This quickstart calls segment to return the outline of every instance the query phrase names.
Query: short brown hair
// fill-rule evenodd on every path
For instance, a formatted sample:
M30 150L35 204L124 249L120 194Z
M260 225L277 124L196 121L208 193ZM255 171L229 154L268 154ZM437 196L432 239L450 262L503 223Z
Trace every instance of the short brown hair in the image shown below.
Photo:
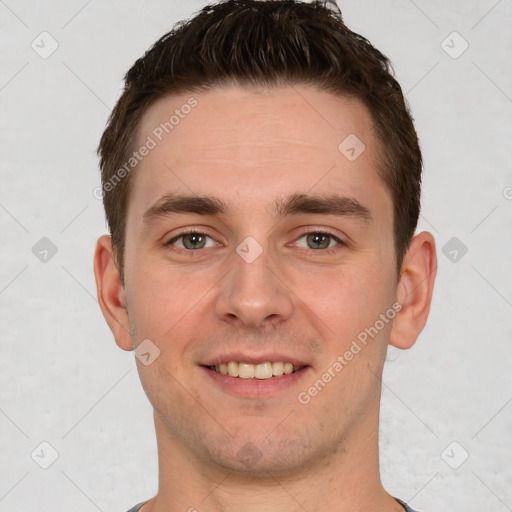
M393 220L395 255L398 271L416 228L420 207L422 157L413 121L398 82L394 78L389 60L363 37L349 30L344 24L340 13L326 7L326 3L321 1L309 3L293 0L224 0L214 5L208 5L190 20L180 22L169 32L162 37L126 73L124 90L110 116L98 148L102 181L104 207L118 266L122 278L127 204L131 181L129 175L112 185L124 163L130 158L142 116L155 101L166 95L207 91L217 86L230 85L269 87L300 84L313 86L330 93L357 98L369 109L379 144L379 173L390 193L393 203Z

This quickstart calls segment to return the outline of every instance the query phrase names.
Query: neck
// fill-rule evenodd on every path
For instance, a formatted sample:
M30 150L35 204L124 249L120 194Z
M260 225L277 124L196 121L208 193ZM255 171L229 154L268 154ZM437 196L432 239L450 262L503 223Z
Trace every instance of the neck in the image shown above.
M280 474L243 474L231 472L208 461L199 460L174 437L159 416L155 413L155 425L158 444L159 466L159 494L143 507L140 512L239 512L259 512L266 510L293 512L321 512L328 510L335 512L375 512L403 512L403 508L384 489L380 481L378 451L378 412L358 422L349 435L326 455L298 469L294 473Z

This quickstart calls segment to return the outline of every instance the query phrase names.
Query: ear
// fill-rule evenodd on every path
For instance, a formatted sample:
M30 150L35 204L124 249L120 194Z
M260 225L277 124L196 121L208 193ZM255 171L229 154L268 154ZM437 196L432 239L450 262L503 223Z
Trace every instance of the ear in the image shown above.
M390 337L390 344L401 349L407 349L413 346L426 323L430 309L437 266L437 259L434 238L429 232L422 232L414 237L404 258L402 269L398 285L397 300L402 308L393 321L393 325Z
M100 307L105 318L114 336L116 342L119 347L128 351L133 349L133 345L131 340L128 313L126 307L126 299L123 286L118 269L114 253L110 236L104 235L99 238L97 242L94 258L94 268L97 290L97 295Z

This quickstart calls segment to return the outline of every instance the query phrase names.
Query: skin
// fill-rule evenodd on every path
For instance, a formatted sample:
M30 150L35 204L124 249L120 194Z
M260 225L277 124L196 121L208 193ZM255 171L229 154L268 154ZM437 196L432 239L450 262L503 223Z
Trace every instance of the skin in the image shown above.
M382 369L388 344L404 349L411 347L427 321L435 276L436 256L434 239L427 231L414 236L398 276L394 256L392 199L377 171L377 145L370 116L362 103L303 86L251 90L233 86L194 95L199 104L145 157L131 176L133 180L127 215L124 286L120 279L109 236L99 238L95 255L95 272L100 306L119 346L130 351L147 338L160 349L160 354L148 367L137 361L141 381L154 410L159 459L159 494L142 507L142 512L209 511L399 511L404 509L384 490L379 477L378 428ZM234 351L251 356L275 350L302 360L309 366L291 385L262 397L232 394L210 378L202 363L221 354ZM277 217L272 205L292 194L326 195L334 193L355 199L369 210L370 220L351 215L307 213ZM307 390L350 346L359 333L377 321L397 301L403 309L306 405L299 402L297 393ZM213 195L226 203L232 214L208 215L175 213L143 221L144 213L166 194ZM192 95L185 94L161 99L148 110L142 120L137 146ZM365 143L365 152L351 162L337 148L350 133ZM184 249L183 237L166 246L190 227L210 237L203 249ZM235 250L248 235L255 239L263 251L252 263L247 263ZM327 249L312 245L306 234L308 229L332 234ZM244 448L250 452L248 460L241 457Z

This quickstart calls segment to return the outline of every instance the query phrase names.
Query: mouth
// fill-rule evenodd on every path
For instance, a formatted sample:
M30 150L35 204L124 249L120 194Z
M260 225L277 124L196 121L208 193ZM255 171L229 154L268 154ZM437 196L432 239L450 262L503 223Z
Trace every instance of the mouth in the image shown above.
M214 365L207 365L206 368L222 375L240 379L249 379L264 380L282 377L284 375L290 375L298 372L304 369L306 365L295 365L291 362L275 361L270 361L254 364L236 361L230 361Z
M239 398L276 398L281 396L288 397L289 392L298 387L303 387L310 378L313 372L313 367L308 360L287 354L274 352L261 353L257 354L247 350L242 352L219 354L201 362L199 366L203 371L208 383L207 389L218 390Z

